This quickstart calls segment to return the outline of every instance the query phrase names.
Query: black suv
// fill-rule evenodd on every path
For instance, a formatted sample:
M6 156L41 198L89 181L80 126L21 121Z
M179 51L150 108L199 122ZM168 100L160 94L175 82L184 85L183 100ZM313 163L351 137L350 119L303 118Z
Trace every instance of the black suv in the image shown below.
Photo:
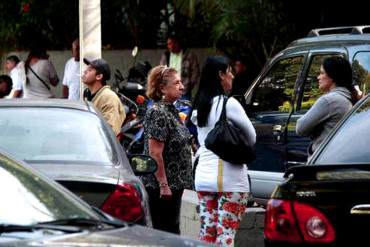
M267 63L265 67L245 94L248 115L253 123L257 133L257 141L256 145L257 159L249 165L249 174L251 181L251 191L256 201L265 204L270 196L275 186L283 180L283 173L291 166L304 163L307 159L307 147L310 142L309 138L297 136L295 131L296 120L306 112L320 95L317 78L319 74L321 62L327 57L335 55L347 58L353 66L353 81L363 93L367 94L370 84L370 33L370 26L358 26L354 27L330 28L312 30L307 37L293 42L284 50L279 53Z

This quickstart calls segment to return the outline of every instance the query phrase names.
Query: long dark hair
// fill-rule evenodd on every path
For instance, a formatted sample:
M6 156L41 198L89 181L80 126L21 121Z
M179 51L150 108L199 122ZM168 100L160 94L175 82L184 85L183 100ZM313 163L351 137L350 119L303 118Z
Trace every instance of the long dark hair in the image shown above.
M203 66L200 79L199 87L193 102L193 108L197 110L197 121L199 127L203 127L207 125L208 118L212 105L212 101L215 96L224 94L223 88L221 84L221 79L219 75L220 70L225 74L230 65L230 60L225 57L221 56L212 56L207 58Z
M351 93L351 102L354 104L358 101L357 92L355 88L354 87L352 79L352 69L350 64L348 60L342 57L338 56L333 56L325 59L322 64L323 68L326 73L333 81L337 87L344 87L348 89Z
M32 48L29 53L27 58L25 62L25 69L26 75L27 75L29 67L30 67L30 62L32 58L47 59L48 59L49 56L48 55L46 52L46 50L41 48Z

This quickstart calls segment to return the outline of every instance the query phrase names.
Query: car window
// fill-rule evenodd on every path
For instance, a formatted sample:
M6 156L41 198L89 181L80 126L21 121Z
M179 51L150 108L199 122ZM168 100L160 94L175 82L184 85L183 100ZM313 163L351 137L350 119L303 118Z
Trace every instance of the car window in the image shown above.
M358 85L360 90L365 94L369 93L370 85L370 52L358 52L355 56L352 64L353 70L353 80L356 85Z
M318 164L342 164L365 163L370 163L370 157L369 147L370 139L370 98L367 98L367 101L353 113L351 115L334 135L313 163Z
M20 159L32 163L44 163L50 161L54 163L86 163L100 165L112 165L112 162L116 162L117 158L107 131L103 125L101 120L94 114L77 110L54 108L41 108L31 107L25 108L13 107L13 108L0 108L0 147Z
M318 85L318 79L317 79L320 73L320 68L323 61L325 59L328 57L333 56L333 54L320 54L318 55L314 55L311 59L311 61L306 78L303 85L304 85L302 98L299 109L300 111L304 112L310 109L315 102L323 93L319 88Z
M0 224L13 224L28 225L48 221L70 218L98 218L95 214L80 202L74 199L64 191L55 187L30 170L19 164L1 155L0 156L0 192L2 199L0 205Z
M294 91L295 83L299 74L301 71L304 58L303 56L297 56L283 59L275 63L268 73L267 73L253 93L252 104L252 108L254 112L276 111L281 112L289 112L291 107L290 102Z

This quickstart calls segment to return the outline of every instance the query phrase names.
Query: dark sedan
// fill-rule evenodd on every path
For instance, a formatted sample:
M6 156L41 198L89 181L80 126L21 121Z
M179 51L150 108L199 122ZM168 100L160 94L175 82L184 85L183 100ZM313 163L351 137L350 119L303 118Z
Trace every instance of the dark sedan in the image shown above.
M207 246L207 244L159 231L146 227L130 224L117 220L90 206L78 198L73 194L58 184L39 173L30 167L0 153L0 193L1 197L0 210L0 245L9 247L14 246L70 246L83 247L96 246L103 247L114 246L118 247L135 246Z
M101 115L95 111L94 107L88 102L51 99L52 100L1 100L0 105L0 148L6 151L57 181L75 193L87 202L122 220L147 225L151 224L146 193L144 187L140 181L134 174L124 151L116 139L114 134Z
M266 246L368 246L368 232L370 228L370 154L369 150L370 136L370 95L356 105L343 121L338 124L336 128L324 142L306 165L293 167L285 173L285 182L278 186L273 193L266 210L265 230Z

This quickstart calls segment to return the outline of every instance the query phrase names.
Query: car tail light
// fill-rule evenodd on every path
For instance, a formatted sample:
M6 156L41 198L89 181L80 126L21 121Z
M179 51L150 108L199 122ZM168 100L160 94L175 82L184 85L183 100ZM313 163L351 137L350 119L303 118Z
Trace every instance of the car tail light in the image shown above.
M129 184L124 184L122 185L118 185L113 193L106 199L101 208L105 212L115 217L124 221L131 222L136 222L140 220L144 215L143 210L141 204L141 198L139 193L137 189L133 185Z
M294 210L296 214L298 220L298 224L302 233L305 242L312 243L329 243L335 241L335 231L333 227L330 222L324 214L317 209L309 205L303 203L297 202L293 202Z
M273 241L297 243L301 243L302 239L298 232L297 225L295 220L290 202L281 200L271 199L268 203L266 211L265 220L264 234L267 239Z
M335 231L330 222L324 214L317 209L307 204L303 203L284 200L271 199L267 205L264 232L267 239L271 241L297 243L329 243L335 241Z

